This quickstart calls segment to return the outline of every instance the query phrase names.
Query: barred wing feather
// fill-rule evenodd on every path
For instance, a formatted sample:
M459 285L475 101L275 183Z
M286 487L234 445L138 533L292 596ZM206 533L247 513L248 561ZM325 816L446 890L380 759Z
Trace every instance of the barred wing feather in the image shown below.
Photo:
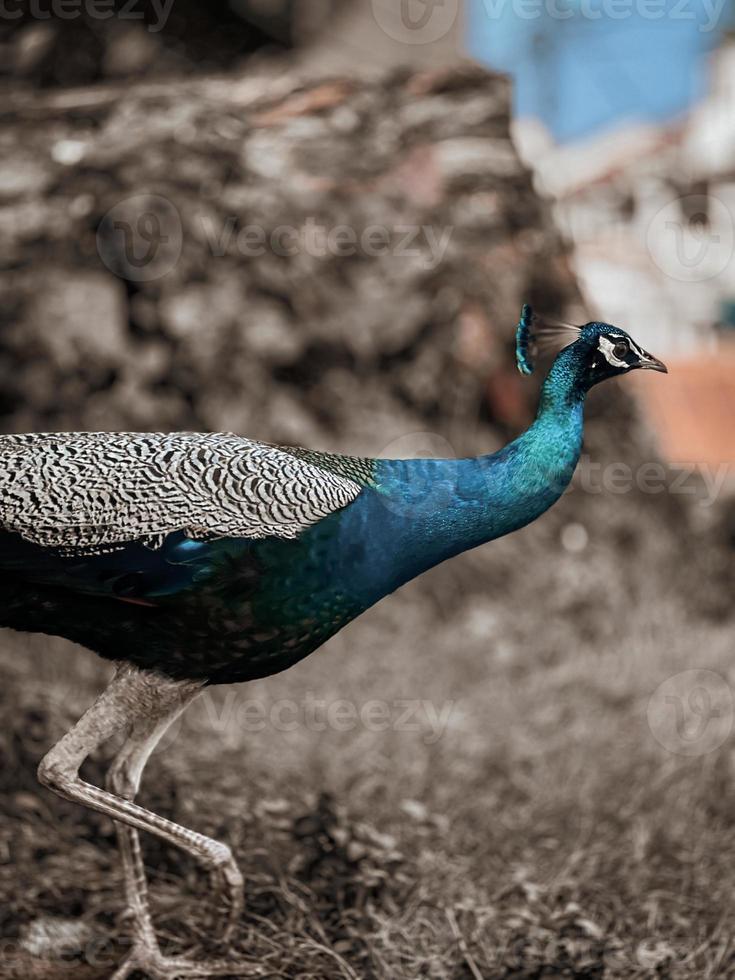
M112 552L135 540L156 549L170 533L181 531L197 541L221 538L296 538L303 530L354 500L363 488L359 482L283 449L229 434L155 433L63 433L0 436L0 530L17 533L25 540L66 555Z

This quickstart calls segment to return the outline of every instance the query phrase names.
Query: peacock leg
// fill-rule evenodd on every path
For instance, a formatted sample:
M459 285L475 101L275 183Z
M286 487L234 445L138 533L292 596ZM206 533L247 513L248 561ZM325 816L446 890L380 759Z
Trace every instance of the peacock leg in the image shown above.
M151 754L165 732L186 707L185 703L171 707L164 698L160 710L148 717L140 718L132 727L124 744L115 758L107 774L106 785L108 790L122 799L133 802L138 792L143 770ZM133 918L135 933L148 944L155 944L155 935L149 911L147 882L138 831L134 827L115 821L115 825L123 867L124 883L128 909Z
M135 947L114 977L120 980L139 968L160 978L226 975L237 970L232 963L222 962L197 964L178 958L164 958L158 949L147 905L147 892L137 830L146 830L181 848L222 876L229 898L229 920L226 935L230 932L242 909L242 877L228 846L183 827L142 808L132 802L145 762L167 727L202 690L202 682L180 682L125 665L119 667L111 683L71 730L51 749L40 763L38 773L41 783L63 797L90 807L125 825L125 832L120 838L125 872L126 892L135 927ZM119 796L86 783L78 775L83 760L100 744L123 729L130 732L131 741L112 766L109 785L122 791Z

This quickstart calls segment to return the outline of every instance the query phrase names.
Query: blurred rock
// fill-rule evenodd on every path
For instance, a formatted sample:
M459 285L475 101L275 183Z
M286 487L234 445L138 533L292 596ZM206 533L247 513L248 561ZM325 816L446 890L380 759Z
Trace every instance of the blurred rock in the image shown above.
M86 369L91 375L120 365L128 342L124 290L121 284L110 277L97 273L81 273L54 269L45 279L42 288L37 289L29 304L29 317L40 326L38 340L45 357L62 373ZM24 335L20 332L15 334L21 346L25 341Z
M78 919L74 920L48 916L31 921L24 929L20 941L20 948L36 956L51 954L60 958L60 954L72 955L82 950L84 946L93 939L94 933L88 924Z
M31 76L48 56L57 38L57 25L45 22L27 24L21 28L16 37L14 48L14 68L19 76Z
M132 76L148 70L160 52L160 46L155 33L143 30L131 24L117 24L109 39L102 65L103 74L112 77Z
M151 78L209 72L234 67L248 57L263 51L276 53L308 43L347 0L179 0L154 3L108 0L103 4L83 3L11 3L0 17L0 84L52 87L78 85L147 75Z

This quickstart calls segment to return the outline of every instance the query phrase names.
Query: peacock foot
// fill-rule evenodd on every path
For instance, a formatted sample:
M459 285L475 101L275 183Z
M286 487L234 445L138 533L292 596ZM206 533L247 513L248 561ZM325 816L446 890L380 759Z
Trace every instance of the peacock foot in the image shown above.
M197 961L183 957L169 957L162 954L156 942L148 938L137 941L132 950L113 974L110 980L125 980L138 971L151 980L186 980L190 978L224 977L241 978L258 975L262 972L252 962L246 963L224 960L209 960Z

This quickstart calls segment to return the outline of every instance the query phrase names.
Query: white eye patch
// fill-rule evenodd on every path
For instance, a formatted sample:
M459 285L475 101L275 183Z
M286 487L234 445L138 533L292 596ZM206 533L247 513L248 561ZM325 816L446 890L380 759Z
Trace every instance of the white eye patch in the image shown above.
M602 354L610 365L617 368L629 369L631 365L615 356L613 352L618 341L627 341L632 352L642 356L641 352L637 348L629 339L621 336L615 336L611 338L601 335L598 339L598 349Z

